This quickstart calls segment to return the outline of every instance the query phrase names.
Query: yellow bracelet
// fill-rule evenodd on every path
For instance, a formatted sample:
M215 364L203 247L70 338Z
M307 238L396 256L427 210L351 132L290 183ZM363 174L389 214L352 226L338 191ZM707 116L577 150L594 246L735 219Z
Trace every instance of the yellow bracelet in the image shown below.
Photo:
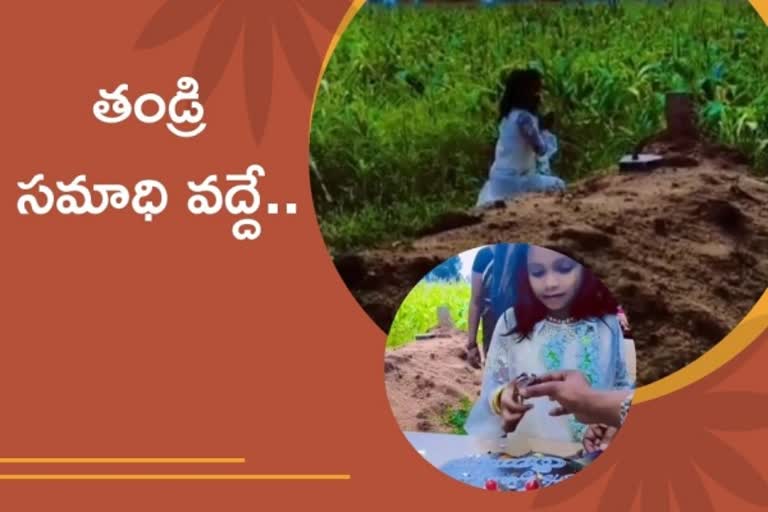
M501 397L506 386L501 386L495 391L491 397L490 404L492 409L495 414L500 416L502 414L501 407Z

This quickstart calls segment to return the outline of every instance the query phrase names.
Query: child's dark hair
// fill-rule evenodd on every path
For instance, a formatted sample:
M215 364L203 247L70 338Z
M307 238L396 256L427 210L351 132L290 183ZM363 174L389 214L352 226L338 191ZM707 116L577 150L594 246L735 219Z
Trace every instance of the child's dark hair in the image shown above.
M504 90L499 107L499 118L503 119L514 109L522 109L536 115L538 110L539 104L538 98L534 93L534 87L541 83L543 78L541 73L537 70L533 69L517 69L510 72L506 78L505 83Z
M509 334L518 334L523 338L529 337L537 323L545 319L548 313L547 309L536 297L531 287L528 275L527 260L531 245L526 244L520 244L517 255L517 270L514 285L517 291L514 309L516 324ZM570 317L577 321L592 318L600 319L607 315L616 315L619 305L608 289L595 275L589 268L571 256L555 250L559 253L570 258L583 266L582 281L570 308Z

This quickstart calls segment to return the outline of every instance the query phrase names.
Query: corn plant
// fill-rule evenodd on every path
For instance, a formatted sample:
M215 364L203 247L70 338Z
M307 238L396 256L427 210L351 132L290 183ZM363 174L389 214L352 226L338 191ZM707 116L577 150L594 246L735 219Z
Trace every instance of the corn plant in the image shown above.
M662 128L665 92L690 91L699 106L701 123L712 138L738 147L753 159L757 173L768 171L768 58L768 29L747 1L700 0L651 3L623 1L612 7L603 2L536 2L492 8L396 8L364 7L347 29L329 64L319 90L311 133L311 152L317 167L312 174L316 205L324 235L333 249L368 244L413 233L436 212L472 206L491 162L497 127L497 104L502 76L513 67L535 66L545 74L545 107L557 114L561 150L553 169L569 182L609 168L640 139Z

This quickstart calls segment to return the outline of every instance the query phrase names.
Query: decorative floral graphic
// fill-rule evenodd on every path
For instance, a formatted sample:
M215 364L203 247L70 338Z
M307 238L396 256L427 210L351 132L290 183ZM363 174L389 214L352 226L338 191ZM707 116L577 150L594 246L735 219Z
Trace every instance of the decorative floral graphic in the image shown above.
M294 77L301 86L306 97L311 97L323 56L311 39L306 17L311 17L330 32L334 32L345 11L343 3L319 0L199 0L192 2L185 0L167 0L153 16L137 40L136 47L142 49L155 48L177 38L207 17L212 18L199 50L192 74L201 84L201 99L206 100L220 80L242 35L243 43L243 68L246 106L253 135L257 143L262 139L267 122L272 92L275 54L273 31L275 33Z
M720 438L715 432L739 432L768 428L768 416L760 412L768 410L768 393L713 390L722 387L722 381L755 355L757 347L750 347L725 369L694 385L665 397L641 404L633 408L626 423L608 451L588 470L592 478L597 479L610 472L608 482L599 505L601 511L629 510L639 494L641 510L659 512L671 511L673 499L680 510L715 511L701 475L706 475L733 494L757 506L768 506L768 483L743 455ZM578 478L547 490L535 499L536 507L550 507L575 497L583 488L584 483Z

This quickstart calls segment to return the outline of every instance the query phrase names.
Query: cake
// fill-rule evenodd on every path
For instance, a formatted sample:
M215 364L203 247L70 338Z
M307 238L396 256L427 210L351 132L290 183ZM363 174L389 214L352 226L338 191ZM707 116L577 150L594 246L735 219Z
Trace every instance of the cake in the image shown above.
M584 458L571 457L567 458L536 452L531 452L522 456L513 457L500 453L490 453L465 457L447 462L439 469L449 476L466 484L482 488L486 488L487 483L492 482L494 488L503 491L522 491L532 489L531 482L537 482L532 488L547 487L554 485L575 475L597 456L597 453Z

